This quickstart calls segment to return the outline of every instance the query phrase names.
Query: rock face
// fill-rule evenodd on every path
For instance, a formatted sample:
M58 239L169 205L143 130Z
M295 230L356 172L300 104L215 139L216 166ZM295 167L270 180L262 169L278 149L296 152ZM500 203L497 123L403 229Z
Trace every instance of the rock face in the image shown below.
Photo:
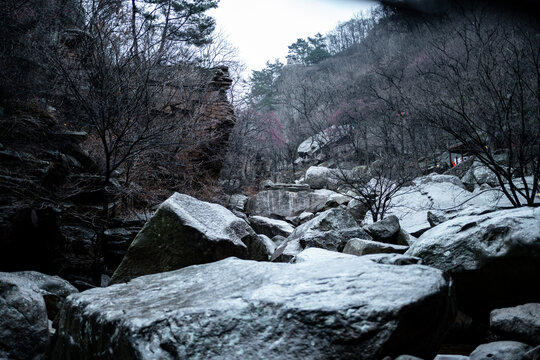
M424 233L405 254L422 258L424 263L450 273L455 281L458 301L461 310L471 315L487 316L492 309L537 301L540 297L540 226L540 208L523 208L498 211L483 215L460 217L443 223Z
M296 216L306 211L311 212L317 212L323 209L327 199L326 194L308 190L290 191L293 189L273 189L271 190L265 190L250 198L246 206L246 212L252 215L256 215L268 217L275 217L283 219L293 216Z
M129 248L125 257L111 279L111 284L127 281L137 276L173 270L191 265L215 261L232 256L246 259L249 255L249 250L245 243L248 238L256 237L253 231L245 221L237 217L221 205L204 202L183 194L175 193L160 206L152 218L146 223Z
M530 303L515 307L498 309L492 311L490 315L490 328L502 334L507 338L524 342L530 344L540 344L540 303Z
M33 284L24 278L10 273L0 273L0 359L20 360L27 359L41 359L46 352L49 340L49 331L46 306L39 289Z
M395 245L383 243L377 241L373 241L362 239L350 239L347 243L342 253L360 256L363 255L383 253L393 253L404 254L408 250L408 246Z
M94 289L70 297L60 316L60 328L52 359L237 359L375 359L406 353L425 358L432 358L440 345L443 334L454 314L450 284L439 270L423 266L394 266L377 264L366 259L341 254L338 262L330 253L328 257L296 264L257 262L229 258L221 261L138 278L126 284Z
M309 221L296 228L294 232L289 236L286 243L280 245L272 257L272 260L288 262L297 254L307 248L315 247L335 251L342 251L348 240L353 238L368 239L372 239L369 235L359 227L357 223L352 216L346 209L340 208L335 208L326 211Z
M393 244L397 244L400 228L399 219L395 216L389 216L384 219L379 221L375 223L370 224L364 227L364 230L376 240L381 242Z
M499 341L478 346L470 355L470 360L515 360L522 359L526 352L530 350L531 346L522 343L511 341Z
M268 218L260 216L253 216L249 219L252 228L256 232L267 236L271 238L277 235L280 235L286 237L290 235L294 231L294 227L292 225L285 221Z

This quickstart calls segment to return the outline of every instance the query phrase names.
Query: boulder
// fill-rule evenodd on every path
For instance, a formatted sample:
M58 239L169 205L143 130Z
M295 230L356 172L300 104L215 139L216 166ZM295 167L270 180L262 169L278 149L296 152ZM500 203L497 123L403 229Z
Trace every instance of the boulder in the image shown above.
M336 190L340 182L339 179L339 174L336 170L325 167L319 166L312 166L307 170L303 181L307 184L314 189L323 189L321 188Z
M354 239L349 240L344 248L343 253L348 254L360 256L363 255L383 253L393 253L404 254L409 247L407 246L396 245L383 243L381 242L362 239L356 239L352 238Z
M128 283L93 289L69 297L60 315L60 328L53 354L53 359L239 359L375 359L407 353L423 358L433 358L442 341L444 333L454 315L450 281L439 270L420 265L402 266L379 265L363 258L339 254L339 262L331 254L326 258L294 264L258 262L230 258L213 263L193 266L170 272L150 275L134 279Z
M10 273L25 279L28 283L28 287L37 288L38 293L42 295L46 306L48 317L50 320L54 320L60 309L66 297L79 291L67 281L57 276L48 275L33 271L21 271L19 272Z
M514 307L498 309L492 311L490 315L490 325L491 329L505 336L505 338L524 342L532 345L536 345L540 344L540 303L530 303Z
M255 232L259 234L263 234L269 237L273 237L279 235L287 237L294 231L294 227L286 221L278 220L260 216L253 216L249 218L251 226Z
M296 228L294 232L288 237L287 242L280 245L272 257L272 261L288 262L297 254L307 248L313 247L336 251L342 251L348 240L353 238L368 239L372 239L365 231L361 229L348 211L343 208L334 208L324 212L307 222Z
M10 273L0 273L0 359L19 360L44 358L49 342L49 327L45 303L38 287L32 282L23 277Z
M499 184L498 180L495 174L489 168L478 161L474 161L471 167L468 171L463 177L463 182L467 184L471 184L475 186L486 184L490 186L498 186Z
M399 236L399 232L401 228L399 223L399 219L395 216L389 216L377 222L367 225L363 229L377 241L392 244L396 244Z
M498 308L537 301L540 297L540 214L540 208L523 207L509 210L502 210L483 215L460 217L445 222L424 233L410 248L405 254L422 258L424 264L438 268L451 274L456 284L456 290L460 309L474 317L479 316L486 318L491 310Z
M531 346L522 343L511 341L498 341L478 346L470 355L470 360L521 360L527 351L531 350Z
M420 184L439 183L450 183L459 187L465 190L465 186L459 177L454 175L444 174L431 173L431 174L419 178L415 181Z
M275 189L271 190L264 190L253 196L248 201L246 207L246 212L251 215L254 215L284 219L288 217L296 216L306 211L314 213L323 209L328 199L327 194L320 193L310 190L293 191L280 189Z
M111 284L127 281L137 276L173 270L191 265L212 262L232 256L243 258L248 258L250 254L246 242L256 244L258 240L254 232L245 221L237 217L223 206L201 201L187 195L175 193L161 205L136 237L130 246L124 258L111 279Z

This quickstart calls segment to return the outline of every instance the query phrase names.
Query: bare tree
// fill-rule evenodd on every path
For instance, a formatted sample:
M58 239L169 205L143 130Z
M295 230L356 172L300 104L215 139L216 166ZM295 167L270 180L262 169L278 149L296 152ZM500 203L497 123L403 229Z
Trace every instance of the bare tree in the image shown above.
M442 36L434 41L431 62L422 72L425 82L422 87L431 105L418 104L424 120L443 130L465 145L487 167L494 173L504 194L514 206L533 205L539 189L540 158L540 43L538 23L523 20L518 23L502 16L486 13L484 9L477 9L468 12L461 18L450 23L445 33L453 36Z

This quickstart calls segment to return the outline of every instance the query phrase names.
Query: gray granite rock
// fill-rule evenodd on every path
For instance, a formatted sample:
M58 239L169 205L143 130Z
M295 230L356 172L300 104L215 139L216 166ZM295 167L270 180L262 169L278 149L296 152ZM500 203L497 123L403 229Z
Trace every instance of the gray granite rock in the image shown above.
M442 341L444 333L454 317L450 283L440 270L418 265L404 266L379 265L361 257L327 252L326 256L294 264L258 262L230 258L209 264L192 266L174 271L140 277L125 284L93 289L70 296L60 315L60 328L53 355L53 359L225 359L375 359L407 353L423 358L433 357ZM308 249L319 253L324 250Z
M531 350L531 346L522 343L511 341L499 341L478 346L470 355L470 360L521 360L527 351Z
M384 219L368 225L364 226L364 230L370 235L377 241L394 244L397 244L400 228L399 219L395 216L389 216Z

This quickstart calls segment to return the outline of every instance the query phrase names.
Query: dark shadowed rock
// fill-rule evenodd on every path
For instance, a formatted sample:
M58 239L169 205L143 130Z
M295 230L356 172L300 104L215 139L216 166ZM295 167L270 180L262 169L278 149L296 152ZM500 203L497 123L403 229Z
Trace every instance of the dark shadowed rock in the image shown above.
M43 358L49 342L49 330L46 306L39 289L34 283L22 277L9 273L0 273L0 359L16 360L37 359Z
M533 348L531 349L524 354L523 359L524 360L540 360L540 345Z
M307 248L314 247L334 251L342 251L348 240L353 238L368 239L372 238L358 226L358 224L347 210L343 208L334 208L324 212L307 222L296 228L292 234L288 237L287 242L280 245L272 257L272 260L288 262L297 254Z
M248 258L249 250L245 243L249 237L256 237L253 231L245 221L237 217L221 205L204 202L187 195L175 193L160 206L154 215L145 225L130 246L122 262L111 279L111 284L127 281L137 276L173 270L191 265L212 262L232 256L243 258ZM255 239L249 243L257 243Z
M360 256L363 255L383 253L394 253L403 254L407 251L409 247L407 246L396 245L383 243L381 242L362 239L350 239L347 243L343 251L343 253Z
M363 257L380 264L393 265L397 265L401 266L408 265L422 264L422 259L416 257L399 254L372 254L368 255L364 255Z
M535 345L540 344L540 303L531 303L509 308L505 308L493 310L490 315L490 325L491 329L496 331L509 339L516 340Z
M295 264L256 262L230 258L215 263L193 266L166 273L155 274L134 279L128 283L90 290L70 297L60 316L61 325L53 355L54 359L283 359L376 359L406 353L423 358L432 358L440 345L444 332L454 315L449 281L439 270L423 266L394 266L377 264L363 258L338 254L340 261L330 256Z
M525 207L516 209L498 211L483 215L460 217L445 222L424 233L410 248L405 254L422 258L425 264L438 268L451 274L456 284L456 291L460 309L474 317L479 316L487 318L490 311L497 308L537 301L540 297L540 214L540 208Z
M292 225L285 221L273 219L261 216L253 216L249 218L250 224L254 231L259 234L263 234L271 238L277 235L280 235L286 237L290 235L294 231L294 227Z
M478 346L470 355L470 360L521 360L527 351L531 350L531 346L522 343L511 341L499 341Z
M363 229L377 241L394 244L397 244L400 228L399 219L395 216L389 216L384 219L368 225Z

